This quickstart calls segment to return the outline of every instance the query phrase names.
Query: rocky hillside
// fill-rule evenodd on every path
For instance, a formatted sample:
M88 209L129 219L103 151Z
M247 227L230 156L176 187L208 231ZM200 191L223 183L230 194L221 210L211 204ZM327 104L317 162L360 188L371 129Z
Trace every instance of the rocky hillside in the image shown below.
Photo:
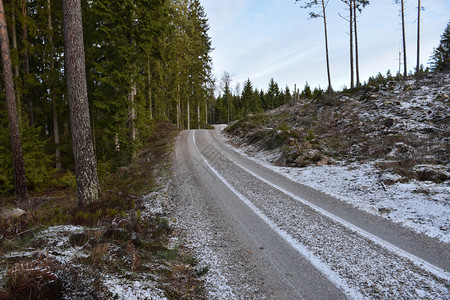
M311 165L323 165L341 162L375 162L380 174L386 173L385 185L397 182L406 182L412 179L433 181L437 183L448 180L450 176L450 146L449 142L450 132L450 73L429 73L419 79L413 78L403 81L390 81L375 87L365 87L360 89L341 92L331 96L325 95L317 99L302 99L263 114L249 116L228 126L226 130L236 143L252 145L260 149L272 152L275 158L273 162L281 166L304 167Z

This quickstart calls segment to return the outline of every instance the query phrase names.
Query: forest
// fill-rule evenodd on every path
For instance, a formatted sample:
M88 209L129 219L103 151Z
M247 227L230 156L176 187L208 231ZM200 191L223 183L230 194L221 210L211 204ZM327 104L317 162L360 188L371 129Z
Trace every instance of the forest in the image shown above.
M270 110L300 98L314 99L324 92L320 87L311 88L307 83L302 90L279 87L272 77L266 91L254 88L250 80L232 87L232 76L226 71L218 81L213 77L211 54L213 50L209 30L208 18L199 0L94 0L81 2L87 90L92 141L100 180L131 162L136 153L152 134L156 122L164 120L173 124L179 129L209 128L209 124L228 123L248 115ZM73 185L75 168L69 112L63 27L63 6L61 1L45 0L11 0L3 3L11 55L15 95L27 188L32 191L40 191L52 186ZM357 16L370 1L342 1L348 5L350 32L350 53L356 55L350 60L351 78L350 89L394 79L390 72L369 78L367 82L360 83L358 67ZM3 100L0 109L0 195L10 195L14 193L13 165L6 105ZM448 27L440 44L432 55L431 70L441 70L448 58ZM325 6L317 1L305 1L301 7L308 9L311 17L323 18L326 32ZM0 93L5 97L4 81L0 81ZM417 61L417 73L426 71ZM404 74L397 73L396 78L408 76ZM326 91L331 91L331 81ZM419 17L422 8L419 1Z
M92 138L100 181L108 174L129 163L136 152L149 137L157 120L165 120L177 125L180 129L206 126L208 109L213 100L213 83L211 73L211 42L208 32L207 18L199 0L129 0L125 1L109 0L81 1L86 69L86 78ZM29 190L42 190L52 185L65 185L74 181L74 163L67 90L67 80L63 31L63 10L62 1L44 0L14 0L3 2L10 48L18 118L22 143L27 186ZM11 145L5 101L2 101L0 109L0 194L11 195L14 190ZM5 98L4 80L0 84L1 98Z

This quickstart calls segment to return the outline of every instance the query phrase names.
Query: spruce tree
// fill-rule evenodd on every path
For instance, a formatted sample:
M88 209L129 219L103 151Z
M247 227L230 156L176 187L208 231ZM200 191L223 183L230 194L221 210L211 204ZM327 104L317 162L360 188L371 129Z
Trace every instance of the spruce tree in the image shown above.
M434 49L433 53L430 59L430 66L433 71L439 71L450 70L450 21L446 27L441 37L440 43L438 47Z

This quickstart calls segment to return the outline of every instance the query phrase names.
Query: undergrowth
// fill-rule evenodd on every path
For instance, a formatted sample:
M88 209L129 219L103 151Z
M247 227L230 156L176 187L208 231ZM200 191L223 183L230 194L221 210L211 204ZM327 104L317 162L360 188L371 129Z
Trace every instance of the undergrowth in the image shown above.
M83 207L79 207L73 188L47 190L44 196L34 197L23 203L18 203L13 199L5 199L2 205L20 207L26 210L26 214L20 217L0 220L0 299L59 299L63 296L84 299L111 298L115 296L102 283L102 278L108 274L124 280L157 280L156 286L163 291L168 299L204 299L204 294L201 278L207 270L198 270L195 260L184 251L183 246L169 247L169 238L174 235L167 219L163 215L150 214L146 210L143 196L155 189L155 178L168 170L167 162L172 149L176 130L168 123L160 122L144 148L136 154L136 158L129 166L120 168L117 172L108 176L103 183L100 199ZM55 246L44 233L59 225L66 226L76 226L76 232L70 230L62 236L56 235ZM82 254L67 262L62 259L66 252L76 249Z

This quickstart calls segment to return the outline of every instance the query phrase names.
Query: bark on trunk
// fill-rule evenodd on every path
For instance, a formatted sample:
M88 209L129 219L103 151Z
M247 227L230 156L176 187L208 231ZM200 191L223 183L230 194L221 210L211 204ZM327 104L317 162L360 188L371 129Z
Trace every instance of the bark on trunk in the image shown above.
M53 80L55 79L51 78L52 82L50 84L50 95L52 106L53 122L53 126L55 149L55 166L57 170L62 170L61 157L61 153L59 143L60 143L59 128L58 115L55 97L54 98L53 91L54 87ZM53 40L52 36L53 34L52 22L51 5L51 0L47 0L48 18L49 37L50 57L50 73L52 74L54 70L53 49Z
M135 141L136 139L136 128L135 124L136 116L135 101L135 97L137 93L137 90L135 85L133 85L131 89L131 91L129 95L130 107L130 121L131 137L132 141Z
M418 10L417 29L417 60L416 69L416 73L419 74L420 68L420 26L421 8L421 2L422 1L418 0Z
M190 125L190 101L188 98L187 105L187 128L189 131L191 126Z
M349 21L350 27L350 74L351 78L350 83L350 88L353 89L354 87L354 66L353 47L353 4L354 0L350 0L349 5L350 17Z
M15 0L11 1L11 6L12 28L12 38L13 48L14 48L16 52L18 48L17 45L17 34L16 25L15 6ZM17 77L19 76L19 68L18 63L16 60L14 63L14 76ZM19 104L18 107L20 110Z
M323 16L324 26L326 54L327 71L328 83L328 87L327 92L330 93L332 92L331 77L330 70L329 55L328 44L327 29L326 14L326 10L325 1L323 0L322 1Z
M356 86L359 87L360 87L361 83L360 85L359 66L359 57L358 44L357 25L357 13L356 0L354 0L353 3L353 11L354 23L353 21L354 27L355 47L355 61L356 81Z
M11 145L14 176L14 185L16 197L25 199L28 197L27 193L25 173L21 141L20 137L19 122L17 115L17 109L15 99L14 85L13 81L11 57L9 46L9 40L7 30L3 0L0 0L0 39L2 59L5 88L5 95L7 107L9 128L11 140Z
M201 129L201 122L200 107L198 103L197 107L197 111L198 121L197 119L198 123L198 129Z
M63 12L64 34L66 71L68 88L68 94L72 135L76 174L77 184L77 191L80 205L84 205L98 199L99 187L95 157L93 147L88 103L86 77L82 22L81 7L80 0L63 0Z
M405 27L404 12L405 14L404 0L401 0L401 10L402 28L403 47L403 53L404 71L404 76L406 79L407 75L407 63L406 44L406 38Z
M148 82L148 90L149 108L149 113L150 119L153 119L153 106L151 84L151 76L150 59L148 62Z
M26 1L23 1L22 6L22 16L24 21L22 25L22 38L24 47L23 52L23 56L24 78L24 88L26 91L26 78L30 72L29 60L28 41L28 31L27 26L25 21L27 17L27 10ZM30 126L34 126L35 122L33 107L33 103L31 99L32 98L28 98L27 110L28 112L29 122Z
M16 24L15 1L11 1L11 11L12 27L11 25L12 31L12 42L13 48L15 52L14 65L14 78L15 80L19 78L19 71L18 56L17 35ZM18 88L16 85L16 99L17 113L19 121L19 125L21 125L22 118L21 114L22 114L21 108L22 110L21 97L19 90L18 92Z
M181 129L181 117L180 119L181 112L181 108L180 91L180 85L178 82L177 89L177 128L180 129Z

